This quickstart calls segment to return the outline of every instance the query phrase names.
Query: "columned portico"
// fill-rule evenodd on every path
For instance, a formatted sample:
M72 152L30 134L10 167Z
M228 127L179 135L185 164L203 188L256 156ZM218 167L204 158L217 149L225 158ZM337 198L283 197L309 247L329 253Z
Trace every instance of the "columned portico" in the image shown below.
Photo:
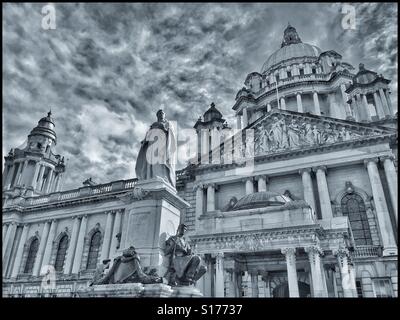
M396 224L397 227L398 223L398 202L397 204L398 197L397 174L393 161L394 160L394 156L383 156L385 157L380 157L380 161L383 162L383 165L385 173L386 180L389 188L390 198L392 206L394 213Z
M296 249L294 248L285 248L281 249L281 251L283 255L284 254L286 259L287 269L288 280L289 292L289 296L292 297L299 297L299 290L297 277L296 262Z
M322 219L331 219L333 216L332 208L331 203L328 186L326 177L326 173L327 169L326 166L320 166L313 169L316 173L317 183L318 187L318 191L321 209L321 213Z
M376 209L376 213L378 221L380 232L382 238L383 250L383 256L397 255L397 247L390 219L388 208L386 202L385 196L380 177L377 165L378 160L377 158L373 158L364 161L367 168L368 173L372 190L373 197Z

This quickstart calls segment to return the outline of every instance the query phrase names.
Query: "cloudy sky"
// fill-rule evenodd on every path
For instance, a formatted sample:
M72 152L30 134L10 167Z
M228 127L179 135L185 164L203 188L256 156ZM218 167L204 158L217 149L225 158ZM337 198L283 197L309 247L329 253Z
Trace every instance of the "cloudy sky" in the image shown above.
M89 176L99 183L135 177L134 167L141 140L159 108L164 108L168 118L191 128L213 101L230 123L234 124L232 108L236 92L241 88L248 73L260 70L267 57L280 47L283 31L288 22L296 28L303 42L316 45L323 50L333 49L342 54L344 60L356 66L360 63L392 80L392 94L397 97L397 4L354 4L356 12L356 30L344 30L341 25L342 17L342 4L241 4L237 3L205 4L56 4L56 30L42 30L42 4L3 4L3 154L23 143L30 131L51 107L55 120L58 139L57 152L68 158L64 189L80 187Z

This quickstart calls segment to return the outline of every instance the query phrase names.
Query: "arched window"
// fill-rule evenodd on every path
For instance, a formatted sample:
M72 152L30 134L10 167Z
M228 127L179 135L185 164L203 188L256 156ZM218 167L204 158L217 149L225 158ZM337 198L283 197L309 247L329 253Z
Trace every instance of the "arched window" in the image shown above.
M66 253L68 246L68 237L69 236L65 235L60 239L57 251L55 263L54 267L56 271L62 271L63 269Z
M96 231L92 236L90 242L87 264L87 269L94 269L97 267L97 263L100 247L101 235L100 231Z
M350 223L354 239L356 245L372 245L371 235L364 202L362 198L358 194L352 193L344 196L341 201L342 214L348 216Z
M33 270L33 268L37 253L39 244L39 241L36 237L31 243L29 249L27 260L25 265L24 272L26 274L31 274Z

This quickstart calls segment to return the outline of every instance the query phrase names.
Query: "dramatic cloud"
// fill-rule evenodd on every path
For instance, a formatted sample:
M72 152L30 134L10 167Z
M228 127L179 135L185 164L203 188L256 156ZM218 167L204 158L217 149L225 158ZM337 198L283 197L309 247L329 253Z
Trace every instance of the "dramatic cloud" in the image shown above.
M134 177L134 164L140 144L148 127L155 119L155 112L160 108L164 108L168 118L191 128L213 101L232 125L235 93L242 87L247 74L259 70L269 55L279 48L287 21L296 27L303 42L314 44L325 50L333 49L342 54L344 60L356 66L362 61L368 69L374 70L392 80L393 97L397 97L397 4L356 4L356 30L345 30L340 26L343 17L341 4L235 4L231 3L217 4L139 4L56 4L56 30L42 30L42 4L3 4L3 155L11 148L21 145L37 122L51 108L55 118L58 140L57 151L68 158L64 189L79 187L82 181L90 177L100 183Z

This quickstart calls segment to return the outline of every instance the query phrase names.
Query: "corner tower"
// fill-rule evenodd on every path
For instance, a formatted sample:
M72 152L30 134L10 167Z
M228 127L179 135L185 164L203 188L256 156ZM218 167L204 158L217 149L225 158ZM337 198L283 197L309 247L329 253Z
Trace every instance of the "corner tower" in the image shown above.
M5 158L5 164L3 174L3 192L10 194L19 189L20 193L27 196L38 195L59 191L61 187L62 176L65 171L64 157L55 153L55 146L57 142L54 120L50 110L46 116L40 119L37 126L32 130L28 136L27 143L20 148L13 148Z

